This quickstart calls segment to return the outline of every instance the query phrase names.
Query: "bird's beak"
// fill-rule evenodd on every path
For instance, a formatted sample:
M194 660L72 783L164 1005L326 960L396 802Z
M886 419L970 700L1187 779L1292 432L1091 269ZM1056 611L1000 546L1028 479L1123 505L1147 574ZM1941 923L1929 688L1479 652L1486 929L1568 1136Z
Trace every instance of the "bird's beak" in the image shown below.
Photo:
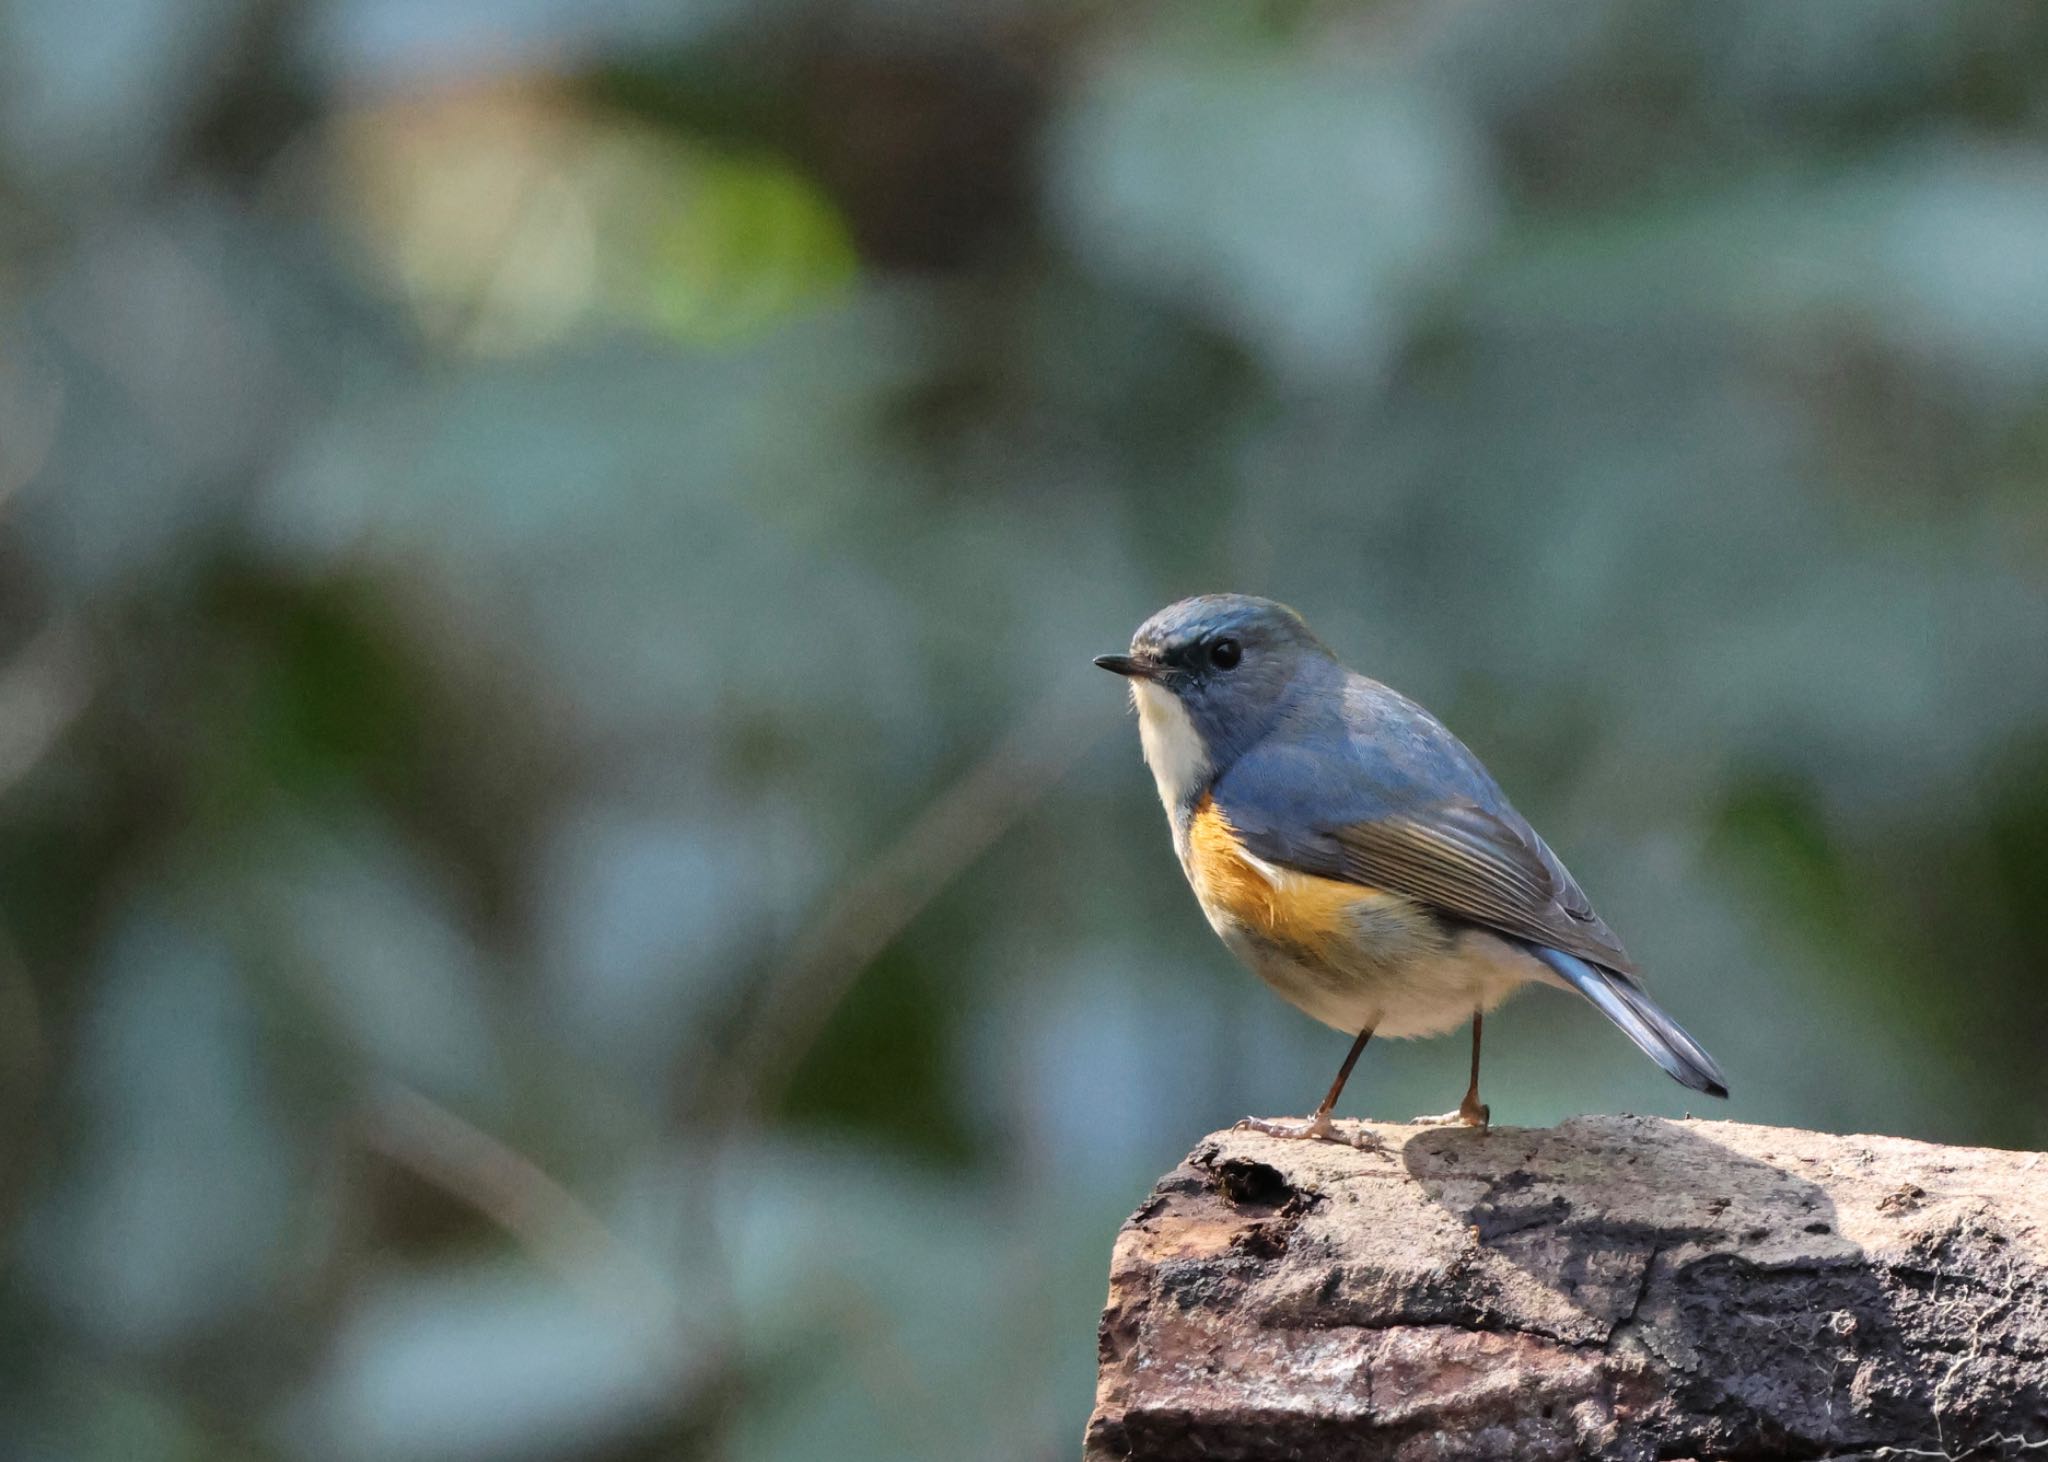
M1155 663L1128 655L1111 654L1095 657L1093 663L1106 671L1130 678L1150 680L1158 678L1158 667Z

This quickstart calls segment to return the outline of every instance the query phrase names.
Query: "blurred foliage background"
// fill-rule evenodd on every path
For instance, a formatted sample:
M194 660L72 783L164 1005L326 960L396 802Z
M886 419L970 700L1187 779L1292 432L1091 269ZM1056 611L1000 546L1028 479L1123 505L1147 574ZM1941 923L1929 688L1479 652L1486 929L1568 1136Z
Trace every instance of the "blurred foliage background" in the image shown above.
M1345 1044L1261 990L1213 941L1180 880L1118 685L1086 664L1172 597L1234 587L1292 601L1351 662L1425 700L1485 756L1734 1081L1727 1117L1985 1144L2048 1146L2048 491L2048 9L1908 0L1142 5L904 0L3 0L0 29L0 1455L35 1460L1071 1456L1091 1394L1094 1324L1115 1224L1199 1135L1244 1113L1303 1111ZM1588 1008L1537 992L1490 1025L1488 1097L1507 1123L1688 1104ZM1466 1048L1454 1040L1373 1048L1346 1107L1395 1118L1456 1101Z

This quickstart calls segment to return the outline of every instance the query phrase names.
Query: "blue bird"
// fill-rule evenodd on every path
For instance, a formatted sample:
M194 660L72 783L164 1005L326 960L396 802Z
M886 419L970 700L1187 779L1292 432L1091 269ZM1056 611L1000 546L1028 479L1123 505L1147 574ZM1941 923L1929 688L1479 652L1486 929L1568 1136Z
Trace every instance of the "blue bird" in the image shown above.
M1307 1014L1355 1038L1320 1107L1303 1123L1247 1118L1238 1124L1273 1136L1377 1143L1337 1132L1330 1113L1369 1038L1436 1036L1472 1019L1471 1083L1457 1112L1431 1120L1485 1127L1491 1117L1477 1090L1483 1015L1524 984L1543 983L1577 990L1681 1085L1724 1098L1728 1085L1716 1061L1645 994L1629 956L1560 861L1513 806L1477 757L1423 707L1341 664L1290 607L1245 595L1205 595L1169 605L1139 627L1127 654L1098 656L1094 664L1129 679L1145 759L1154 776L1183 869L1215 933L1267 984Z

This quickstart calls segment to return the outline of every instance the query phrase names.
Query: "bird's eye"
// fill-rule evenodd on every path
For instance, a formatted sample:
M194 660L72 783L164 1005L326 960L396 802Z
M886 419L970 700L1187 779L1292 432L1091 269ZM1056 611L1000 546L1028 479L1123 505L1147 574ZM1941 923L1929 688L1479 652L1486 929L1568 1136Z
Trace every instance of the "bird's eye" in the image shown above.
M1236 667L1240 663L1242 653L1240 644L1233 638L1223 638L1214 642L1209 649L1209 659L1213 666L1220 670L1227 671Z

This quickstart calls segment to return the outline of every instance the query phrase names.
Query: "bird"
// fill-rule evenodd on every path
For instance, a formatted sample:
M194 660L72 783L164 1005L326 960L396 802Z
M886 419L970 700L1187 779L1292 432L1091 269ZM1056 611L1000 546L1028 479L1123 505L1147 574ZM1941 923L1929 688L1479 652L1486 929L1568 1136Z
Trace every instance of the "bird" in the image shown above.
M1272 1136L1380 1145L1369 1132L1341 1133L1331 1112L1370 1038L1439 1036L1471 1019L1471 1081L1457 1111L1419 1120L1486 1129L1492 1114L1478 1093L1483 1017L1525 984L1576 990L1679 1084L1723 1098L1728 1084L1717 1062L1645 993L1636 965L1557 856L1512 805L1477 756L1423 706L1342 664L1296 611L1269 598L1210 593L1169 604L1138 627L1127 653L1098 656L1093 663L1128 680L1141 740L1182 868L1213 931L1262 981L1305 1013L1354 1039L1320 1106L1302 1122L1247 1117L1236 1125Z

